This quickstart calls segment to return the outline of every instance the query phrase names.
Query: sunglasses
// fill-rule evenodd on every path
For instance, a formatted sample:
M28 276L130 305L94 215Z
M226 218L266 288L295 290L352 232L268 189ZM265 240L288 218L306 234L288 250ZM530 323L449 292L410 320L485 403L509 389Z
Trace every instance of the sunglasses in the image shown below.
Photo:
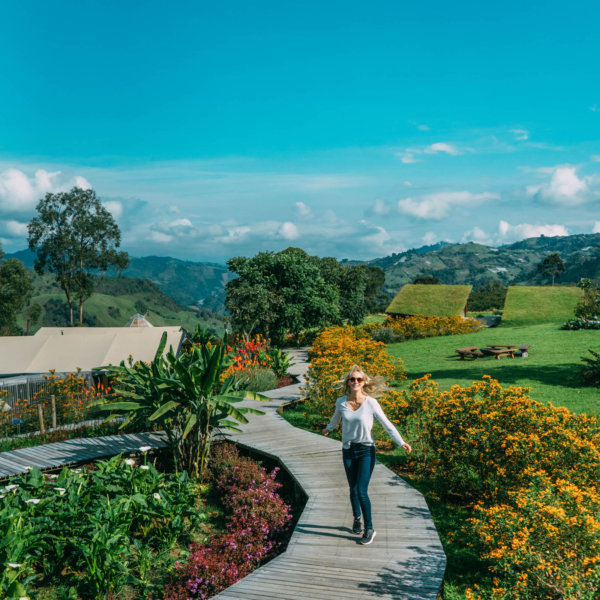
M363 380L363 378L361 377L350 377L349 380L352 383L361 383Z

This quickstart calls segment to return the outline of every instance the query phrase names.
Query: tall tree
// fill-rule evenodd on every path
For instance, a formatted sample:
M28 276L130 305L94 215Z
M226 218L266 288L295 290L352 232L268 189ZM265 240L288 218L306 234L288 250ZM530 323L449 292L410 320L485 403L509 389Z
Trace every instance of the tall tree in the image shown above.
M65 294L69 309L70 323L74 325L73 306L77 302L79 310L79 323L83 322L83 304L94 292L97 274L104 274L111 266L119 270L125 268L129 261L127 253L116 250L120 245L120 231L110 212L103 206L93 190L85 190L75 187L71 191L52 194L48 193L37 205L37 214L28 225L28 236L29 248L36 252L35 270L41 274L47 271L55 274L57 282Z
M555 281L555 277L560 277L561 273L565 272L565 266L563 261L558 252L547 255L542 262L538 264L538 271L544 275L548 275L551 276L553 286Z
M227 283L226 307L230 312L231 323L236 332L259 333L271 338L276 345L284 341L286 333L297 334L304 329L340 322L339 291L337 286L324 278L321 269L320 259L310 256L300 248L288 248L280 252L261 252L252 258L236 257L228 261L229 270L237 274L236 278Z
M31 278L24 264L20 260L13 258L0 262L0 335L13 335L19 333L16 319L20 311L27 305L31 298L32 294L32 285ZM0 247L0 260L2 259L3 253Z

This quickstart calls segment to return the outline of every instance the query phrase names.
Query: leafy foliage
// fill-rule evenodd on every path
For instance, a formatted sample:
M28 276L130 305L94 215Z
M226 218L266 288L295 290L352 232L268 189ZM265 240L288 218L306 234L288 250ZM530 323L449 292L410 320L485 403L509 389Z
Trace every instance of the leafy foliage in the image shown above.
M537 268L539 273L550 276L552 281L552 287L554 284L556 277L560 277L561 273L565 273L565 264L558 252L554 252L545 257L543 261L539 263Z
M234 406L244 398L262 399L257 393L236 391L234 378L229 376L221 384L220 376L230 363L225 344L195 346L176 356L171 348L163 358L167 337L164 333L154 358L150 364L139 362L129 366L123 362L118 366L109 365L101 368L106 369L113 383L115 398L109 401L103 399L97 403L102 410L111 411L109 419L124 416L123 427L131 423L141 426L160 428L165 431L176 465L197 477L203 473L208 461L213 429L224 428L239 431L236 422L247 423L246 413L263 414L254 408Z
M600 354L590 349L589 351L592 357L582 357L581 359L585 364L580 367L580 372L583 379L586 384L591 386L600 387Z
M467 303L468 310L476 312L489 311L498 311L503 309L507 292L507 287L500 282L495 280L488 280L483 286L473 289L470 294Z
M15 335L19 333L17 322L17 316L27 305L31 298L32 292L32 284L31 279L23 263L19 260L15 258L10 258L0 263L0 335ZM3 255L1 247L0 248L0 261Z
M220 444L211 465L211 479L227 514L226 532L214 538L209 543L192 545L188 560L178 565L178 578L166 589L165 600L187 600L208 598L228 587L283 550L287 533L291 520L290 507L286 505L277 492L280 485L275 479L278 469L268 472L255 462L239 456L235 447L230 444Z
M198 509L198 485L185 474L161 474L152 466L117 456L107 461L98 461L96 469L84 470L63 469L60 475L43 475L36 467L24 476L12 478L9 485L0 490L3 497L0 510L0 562L5 567L0 578L0 595L11 597L10 587L16 588L15 581L22 587L20 596L26 596L25 587L59 584L66 590L65 597L101 599L118 592L126 582L141 591L149 591L153 586L141 555L156 556L166 552L178 542L186 543L206 518Z
M32 219L28 226L28 236L29 248L36 252L35 270L40 274L46 271L54 273L56 280L65 294L70 314L70 321L73 326L73 304L77 301L79 308L79 324L83 321L83 303L93 294L95 286L95 272L105 273L111 267L122 269L126 267L129 259L127 253L116 251L120 244L120 231L110 212L103 206L93 190L85 190L75 187L70 192L48 193L37 205L37 216Z
M377 301L379 290L382 284L381 273L363 266L346 268L333 258L320 258L309 255L299 248L289 248L281 252L262 252L251 258L239 257L228 260L229 269L239 276L227 284L226 307L231 311L231 321L235 332L259 333L271 339L275 345L281 345L286 339L286 335L298 336L304 330L340 323L344 320L354 324L360 323L366 314L367 299L372 304Z

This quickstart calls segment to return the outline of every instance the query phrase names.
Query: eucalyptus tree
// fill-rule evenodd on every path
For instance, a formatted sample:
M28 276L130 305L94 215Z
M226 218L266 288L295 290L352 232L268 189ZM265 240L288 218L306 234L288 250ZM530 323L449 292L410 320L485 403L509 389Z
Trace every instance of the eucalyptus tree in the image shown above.
M70 324L74 325L73 306L77 303L79 310L79 324L83 319L83 304L94 292L97 274L104 274L109 268L124 269L129 261L127 253L116 250L120 246L121 236L119 228L112 215L102 204L92 189L85 190L75 186L70 192L48 193L38 204L36 208L37 214L28 225L28 247L36 253L35 270L40 274L50 272L54 274L57 282L65 294L70 316Z

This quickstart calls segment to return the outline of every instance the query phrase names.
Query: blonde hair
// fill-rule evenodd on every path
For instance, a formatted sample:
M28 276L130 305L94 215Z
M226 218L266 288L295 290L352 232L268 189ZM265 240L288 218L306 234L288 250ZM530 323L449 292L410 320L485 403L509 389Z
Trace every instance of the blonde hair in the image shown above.
M347 395L349 390L349 379L353 373L360 373L364 376L365 384L362 389L365 394L374 397L378 397L388 389L388 387L384 377L380 376L370 377L360 366L355 364L351 368L347 374L338 382L344 394Z

